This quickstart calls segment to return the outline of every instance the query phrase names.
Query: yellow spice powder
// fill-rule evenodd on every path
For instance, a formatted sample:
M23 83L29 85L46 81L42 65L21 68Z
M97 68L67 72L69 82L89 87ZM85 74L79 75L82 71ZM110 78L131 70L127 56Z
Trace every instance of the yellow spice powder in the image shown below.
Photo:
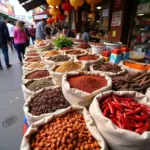
M30 63L24 67L33 69L36 68L42 68L46 66L42 63L40 62L36 62L34 63Z
M64 63L58 67L56 68L55 72L56 72L64 73L74 71L82 68L83 64L82 66L82 63L72 62L66 62Z
M45 57L55 56L56 55L61 54L61 52L54 50L51 51L46 53L44 56Z

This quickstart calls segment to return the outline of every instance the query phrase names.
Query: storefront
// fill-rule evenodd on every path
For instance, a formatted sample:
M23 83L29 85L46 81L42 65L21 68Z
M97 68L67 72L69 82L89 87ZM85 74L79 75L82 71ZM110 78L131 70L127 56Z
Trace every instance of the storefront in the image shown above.
M0 3L0 19L4 20L8 18L8 10L7 6Z
M150 1L148 0L143 0L145 1L139 0L137 4L136 9L135 18L134 16L132 31L130 41L130 47L133 49L140 51L146 52L150 46Z

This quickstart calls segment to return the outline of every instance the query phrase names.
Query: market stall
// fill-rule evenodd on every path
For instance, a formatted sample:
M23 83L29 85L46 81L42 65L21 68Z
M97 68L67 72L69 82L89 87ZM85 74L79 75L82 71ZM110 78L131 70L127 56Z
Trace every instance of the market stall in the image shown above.
M118 48L114 48L111 50L105 50L106 46L105 44L93 43L85 43L77 40L64 37L53 37L53 39L44 41L38 40L36 41L34 46L28 47L26 52L23 69L24 74L22 78L22 86L25 102L23 109L25 114L25 125L24 129L27 130L24 135L21 146L21 150L29 150L52 149L57 150L72 149L107 150L109 146L109 150L149 150L150 136L150 95L149 91L150 85L150 65L148 64L138 62L129 60L130 56L130 52L128 48L123 46L120 44ZM97 51L91 52L92 46L96 46L100 54ZM83 49L85 45L87 49ZM81 48L78 48L80 44Z

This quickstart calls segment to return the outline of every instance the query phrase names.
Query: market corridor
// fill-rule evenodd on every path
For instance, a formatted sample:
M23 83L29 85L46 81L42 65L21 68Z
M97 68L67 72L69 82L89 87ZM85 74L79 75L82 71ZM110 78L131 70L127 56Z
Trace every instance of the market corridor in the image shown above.
M9 69L5 69L4 67L3 71L0 71L0 150L19 150L21 139L22 141L23 121L23 111L22 109L24 101L23 98L21 88L21 80L22 74L21 67L18 63L16 52L15 51L9 53L10 57L10 61L13 66ZM0 54L2 62L3 64L3 57L1 53Z

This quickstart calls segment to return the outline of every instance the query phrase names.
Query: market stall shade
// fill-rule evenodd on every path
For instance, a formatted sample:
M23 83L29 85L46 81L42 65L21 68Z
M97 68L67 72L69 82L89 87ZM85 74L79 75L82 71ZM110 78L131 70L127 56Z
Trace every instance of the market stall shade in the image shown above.
M78 11L79 7L80 7L84 4L84 0L70 0L70 4L74 7L77 12L76 13L76 22L78 22Z

